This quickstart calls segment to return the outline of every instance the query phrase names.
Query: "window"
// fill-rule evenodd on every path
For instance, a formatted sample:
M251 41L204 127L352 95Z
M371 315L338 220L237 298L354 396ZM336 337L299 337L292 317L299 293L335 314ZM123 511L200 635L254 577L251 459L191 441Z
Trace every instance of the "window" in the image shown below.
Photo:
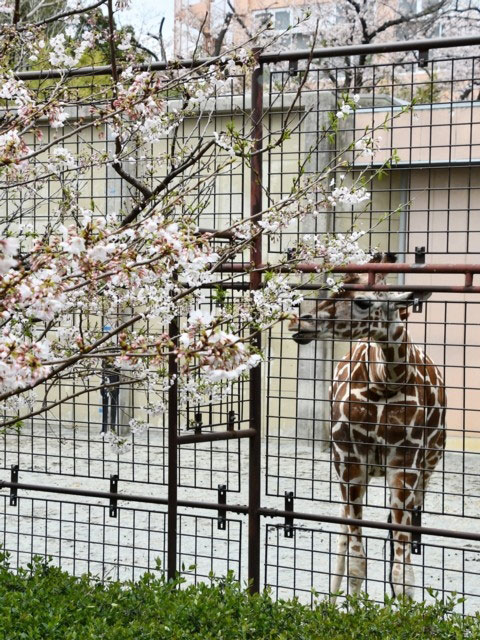
M274 29L280 31L286 30L290 26L291 22L291 17L289 9L282 9L280 10L276 10L273 15L274 21Z
M289 8L281 8L279 9L271 9L253 12L254 21L256 26L260 27L264 26L270 22L274 31L285 31L291 24L291 13Z
M280 34L296 23L296 15L292 9L288 8L279 8L253 12L253 17L256 28L261 28L270 23L271 27L270 33ZM311 48L311 34L307 26L304 24L288 32L277 42L283 48L298 50Z

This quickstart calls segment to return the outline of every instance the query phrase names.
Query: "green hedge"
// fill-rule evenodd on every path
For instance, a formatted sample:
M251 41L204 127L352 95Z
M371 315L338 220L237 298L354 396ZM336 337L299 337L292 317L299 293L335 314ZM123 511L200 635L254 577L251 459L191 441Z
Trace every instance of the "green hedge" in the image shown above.
M268 593L251 597L231 577L221 580L212 578L210 584L191 586L168 583L164 578L148 574L136 583L110 582L103 584L88 577L75 578L55 567L37 560L29 569L15 573L10 570L4 557L0 565L0 639L5 640L104 640L209 639L236 640L246 639L305 640L324 639L343 640L464 639L480 639L480 616L464 618L452 612L455 602L441 603L438 599L432 606L406 600L397 602L387 600L382 607L365 598L350 599L339 608L322 600L314 610L295 601L274 601Z

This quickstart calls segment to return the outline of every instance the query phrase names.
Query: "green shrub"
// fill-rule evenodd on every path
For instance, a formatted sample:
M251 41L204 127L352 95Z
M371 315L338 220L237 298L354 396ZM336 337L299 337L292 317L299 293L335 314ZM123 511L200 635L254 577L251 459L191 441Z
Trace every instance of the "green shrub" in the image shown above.
M135 583L108 582L103 584L87 576L75 578L50 564L37 560L28 569L13 573L4 557L0 563L0 638L7 640L151 640L163 639L240 640L246 639L305 640L325 639L332 640L391 640L422 639L447 640L480 639L480 616L464 618L453 612L454 598L443 604L438 598L432 606L406 600L394 601L386 599L384 607L374 603L365 596L347 599L340 608L322 600L313 610L297 601L274 601L268 592L252 597L229 576L225 579L211 579L211 583L179 587L181 580L170 584L160 575L147 574Z

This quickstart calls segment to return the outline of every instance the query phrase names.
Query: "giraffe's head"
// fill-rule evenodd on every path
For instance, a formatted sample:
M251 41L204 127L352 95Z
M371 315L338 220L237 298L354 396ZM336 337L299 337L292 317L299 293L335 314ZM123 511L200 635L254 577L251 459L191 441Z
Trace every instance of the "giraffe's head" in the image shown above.
M391 292L342 290L337 293L329 293L321 289L318 298L301 304L299 316L290 322L289 329L294 333L292 337L299 344L306 344L314 340L330 339L349 340L367 339L382 342L398 339L394 334L399 322L405 321L408 314L408 306L417 301L426 300L430 294L426 292ZM367 284L367 274L348 274L345 284ZM392 254L383 254L375 257L371 262L396 262L396 257ZM384 279L383 274L377 274L376 283L381 283Z

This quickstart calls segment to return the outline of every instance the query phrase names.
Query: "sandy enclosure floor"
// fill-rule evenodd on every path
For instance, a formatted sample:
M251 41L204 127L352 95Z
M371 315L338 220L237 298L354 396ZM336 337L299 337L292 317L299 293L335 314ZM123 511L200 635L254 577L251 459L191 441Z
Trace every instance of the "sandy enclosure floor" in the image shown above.
M0 541L10 553L12 566L27 564L33 555L50 556L53 562L76 574L88 571L98 576L125 579L137 578L145 571L166 564L166 506L120 501L116 519L110 517L108 500L63 495L53 492L19 491L18 506L9 506L9 489L2 489L3 511L0 521ZM22 432L21 443L16 435L3 438L3 480L10 480L10 464L20 464L20 482L79 489L109 490L109 475L116 472L120 475L119 492L146 496L167 497L164 433L160 430L141 435L131 452L119 458L102 445L101 439L48 432L48 438L42 429L33 433ZM284 520L262 517L261 571L263 584L268 584L279 598L297 596L307 603L314 599L313 591L326 595L336 563L337 526L296 520L293 538L285 537ZM300 447L293 438L263 440L263 506L284 509L284 491L295 491L295 511L331 515L340 514L339 491L328 453L312 452L311 447ZM202 580L212 572L221 577L230 569L242 580L247 580L247 546L248 534L246 517L231 513L224 530L218 528L217 512L208 510L180 508L178 520L179 566L188 580ZM217 502L217 485L228 484L227 503L247 505L248 485L248 448L244 442L183 446L179 458L179 499ZM429 599L428 587L446 594L453 592L466 596L460 610L472 612L480 609L480 544L455 538L423 536L422 555L414 555L416 597ZM478 515L480 511L480 471L475 454L449 452L433 477L426 498L422 525L460 531L478 531ZM364 529L364 542L368 560L366 588L371 597L381 599L388 592L389 548L384 530ZM363 518L383 522L387 517L385 480L377 477L368 489Z

